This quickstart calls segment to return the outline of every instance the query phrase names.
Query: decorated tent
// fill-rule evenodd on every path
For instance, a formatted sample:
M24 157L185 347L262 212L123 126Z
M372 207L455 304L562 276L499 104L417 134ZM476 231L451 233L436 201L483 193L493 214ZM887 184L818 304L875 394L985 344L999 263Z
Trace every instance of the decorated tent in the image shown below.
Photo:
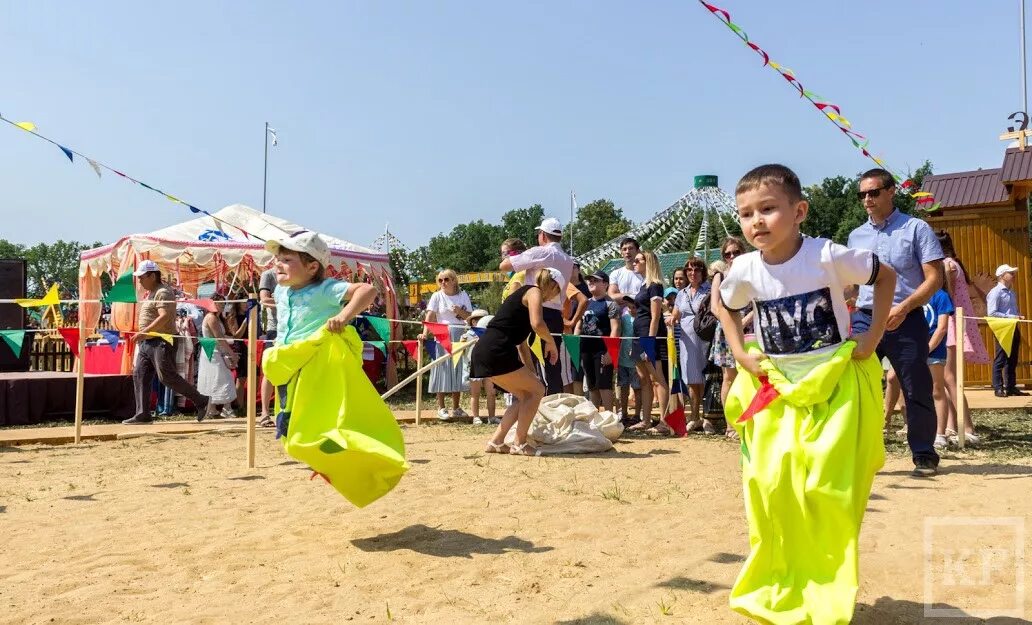
M81 297L85 300L98 300L101 296L101 277L105 272L113 278L145 259L153 260L189 296L196 296L198 285L213 281L218 288L250 283L263 271L273 265L274 257L264 247L265 240L291 235L307 228L277 217L259 212L245 205L235 204L213 213L149 233L128 235L111 244L82 252L79 272ZM396 318L397 303L387 255L323 233L331 251L331 262L326 275L352 281L363 281L373 283L382 294L388 316ZM134 305L116 305L111 319L118 330L134 330L135 314ZM100 304L83 304L86 328L95 328L101 313Z

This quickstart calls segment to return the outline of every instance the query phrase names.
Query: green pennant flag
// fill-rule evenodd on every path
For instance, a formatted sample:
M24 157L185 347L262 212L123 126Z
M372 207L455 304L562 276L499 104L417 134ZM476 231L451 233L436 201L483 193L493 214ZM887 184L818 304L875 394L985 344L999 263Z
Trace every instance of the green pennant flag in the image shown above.
M0 337L10 348L16 357L20 357L22 352L24 339L26 332L23 330L2 330L0 333Z
M133 273L133 268L129 267L126 272L120 275L103 300L107 303L113 303L117 302L124 303L136 303L137 299Z
M390 341L390 324L389 320L385 318L367 315L365 318L372 326L383 341Z
M368 343L372 345L379 350L386 356L386 341L368 341Z
M575 363L575 368L579 362L580 364L580 337L576 335L562 335L563 344L570 356L573 363Z
M216 349L217 339L213 337L199 337L198 340L200 345L208 359L210 362L212 360L215 349Z

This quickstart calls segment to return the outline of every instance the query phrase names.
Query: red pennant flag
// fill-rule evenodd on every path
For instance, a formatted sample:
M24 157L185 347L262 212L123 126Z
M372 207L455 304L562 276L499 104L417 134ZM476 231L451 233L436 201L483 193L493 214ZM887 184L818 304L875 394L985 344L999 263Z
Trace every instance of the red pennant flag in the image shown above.
M402 343L404 347L410 356L414 360L418 360L419 342L416 340L403 340Z
M742 415L737 419L736 423L742 423L751 419L758 413L764 409L779 396L778 391L770 384L767 376L763 376L759 378L761 385L750 404Z
M619 337L602 337L604 344L615 368L619 366L621 341L624 340Z
M664 417L664 421L674 432L679 437L687 436L688 432L686 426L686 417L685 410L683 405L679 405L676 409Z
M452 346L450 336L449 328L448 324L440 323L423 322L423 325L432 333L436 340L445 350L450 355Z
M211 299L188 299L183 301L185 303L189 303L209 312L219 313L219 312L213 300Z
M73 354L77 358L79 358L79 328L70 327L68 328L58 328L58 331L69 346Z

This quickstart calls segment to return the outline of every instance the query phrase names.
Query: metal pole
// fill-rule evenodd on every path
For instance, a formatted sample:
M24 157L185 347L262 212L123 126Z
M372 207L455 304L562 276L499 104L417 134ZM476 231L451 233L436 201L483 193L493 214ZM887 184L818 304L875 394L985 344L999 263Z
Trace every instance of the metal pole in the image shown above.
M264 139L265 143L264 154L264 165L263 188L263 214L266 213L267 183L268 159L268 145L269 123L265 122L265 135Z
M1022 112L1028 113L1026 76L1027 72L1026 67L1026 49L1025 26L1025 0L1020 0L1020 32L1021 40L1020 44L1021 48L1021 65L1022 91L1023 103Z

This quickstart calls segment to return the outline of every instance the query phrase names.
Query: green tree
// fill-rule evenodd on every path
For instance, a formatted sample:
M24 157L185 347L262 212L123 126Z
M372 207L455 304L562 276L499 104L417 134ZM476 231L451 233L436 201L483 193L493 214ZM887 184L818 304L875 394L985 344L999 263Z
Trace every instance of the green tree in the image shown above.
M564 239L569 241L571 228L573 229L574 255L579 255L587 252L633 228L632 222L625 218L622 208L616 207L612 201L607 199L598 199L582 206L577 211L573 224L568 224L564 230Z
M419 260L423 264L420 268L421 278L431 278L439 269L450 268L459 273L489 270L496 270L499 262L498 251L502 242L505 238L503 227L478 220L470 223L457 225L448 233L434 236L425 247L425 253L420 252Z
M100 242L85 244L75 241L59 240L53 243L39 243L30 247L0 239L0 258L25 259L27 267L26 293L28 297L42 297L51 284L60 283L62 291L74 298L78 293L78 273L81 251L101 246Z
M504 234L503 240L507 238L518 238L522 240L529 246L536 245L536 229L544 218L544 208L539 204L535 204L527 208L513 209L503 214L501 220L501 227Z

